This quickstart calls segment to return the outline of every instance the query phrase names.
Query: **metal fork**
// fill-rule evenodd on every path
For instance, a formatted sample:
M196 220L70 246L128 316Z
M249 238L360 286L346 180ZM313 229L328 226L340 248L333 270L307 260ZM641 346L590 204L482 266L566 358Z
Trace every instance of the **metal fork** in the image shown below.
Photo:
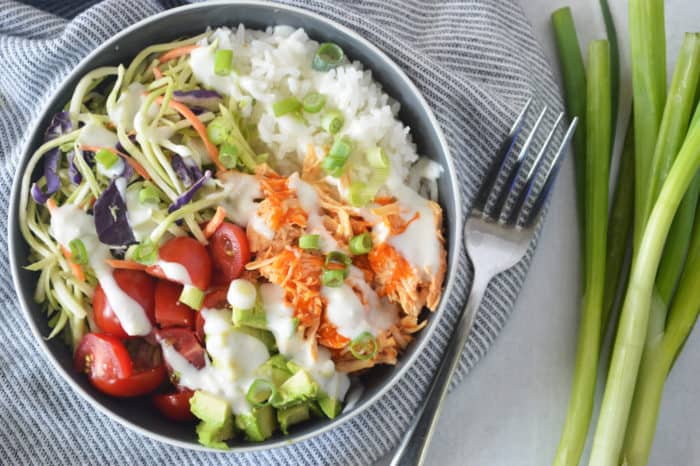
M546 114L547 106L542 110L512 164L508 163L532 102L530 98L516 120L509 133L500 146L497 156L490 168L476 197L464 228L465 246L474 267L474 277L468 301L458 320L442 359L436 375L422 404L417 411L409 428L391 461L391 466L422 465L446 395L449 387L450 378L457 368L463 348L467 341L478 309L489 283L494 276L512 267L523 258L535 232L536 225L557 173L559 164L577 126L577 118L573 119L549 165L540 188L536 183L536 176L546 163L546 156L556 131L564 117L563 113L559 115L533 160L525 177L523 188L518 188L518 176ZM496 199L491 208L489 203L490 199ZM505 183L497 181L505 175ZM506 201L514 198L512 205Z

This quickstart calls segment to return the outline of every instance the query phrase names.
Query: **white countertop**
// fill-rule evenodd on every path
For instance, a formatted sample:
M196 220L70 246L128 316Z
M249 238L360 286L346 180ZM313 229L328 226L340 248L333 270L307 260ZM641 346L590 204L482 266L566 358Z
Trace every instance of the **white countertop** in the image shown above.
M550 464L555 454L568 400L574 362L579 310L579 273L578 240L574 210L573 166L568 160L557 182L549 214L530 272L508 323L490 351L467 378L449 395L428 456L427 465L514 466L540 466ZM664 466L700 464L700 443L696 439L700 424L700 374L697 363L700 358L700 332L696 328L671 374L665 390L656 437L649 464ZM567 4L572 7L581 44L585 47L589 40L605 36L597 0L520 0L554 70L558 72L549 20L550 12ZM666 0L666 25L669 69L672 70L683 31L700 31L700 3L696 0ZM626 0L609 0L614 11L618 31L623 47L627 44ZM629 90L623 92L624 103L620 105L621 111L629 108ZM628 74L623 70L623 87L629 88Z

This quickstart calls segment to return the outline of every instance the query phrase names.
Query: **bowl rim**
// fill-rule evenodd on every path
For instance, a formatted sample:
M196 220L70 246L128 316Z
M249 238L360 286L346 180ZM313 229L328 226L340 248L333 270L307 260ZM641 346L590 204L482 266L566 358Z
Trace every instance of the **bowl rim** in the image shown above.
M287 11L319 21L348 35L362 46L369 49L385 62L415 96L419 104L425 111L430 124L445 155L446 173L452 186L456 227L450 239L455 242L455 257L448 264L445 287L438 307L432 315L431 322L412 353L384 385L345 416L326 421L313 430L266 443L233 444L225 451L214 449L198 444L178 440L142 427L102 405L87 391L82 388L60 364L51 351L43 334L33 320L29 309L33 305L21 291L19 273L20 265L11 251L9 255L13 283L24 318L27 322L42 353L69 386L98 411L127 428L144 436L166 444L195 451L226 453L248 453L280 448L311 439L338 427L364 412L395 386L410 368L414 366L417 359L433 336L440 320L444 317L445 309L455 283L462 245L462 222L461 195L451 152L441 127L431 108L420 91L399 65L377 46L355 31L333 20L311 11L302 8L260 0L215 0L208 2L191 4L169 9L147 17L129 26L102 43L82 59L54 90L35 118L36 122L22 147L16 167L23 167L31 156L31 142L40 130L39 123L51 108L56 94L69 82L83 74L82 68L99 54L133 32L151 23L156 22L185 10L209 9L212 5L255 6ZM10 219L18 218L19 200L22 178L18 169L13 182L10 203ZM15 228L8 228L8 248L14 249L13 245L25 240Z

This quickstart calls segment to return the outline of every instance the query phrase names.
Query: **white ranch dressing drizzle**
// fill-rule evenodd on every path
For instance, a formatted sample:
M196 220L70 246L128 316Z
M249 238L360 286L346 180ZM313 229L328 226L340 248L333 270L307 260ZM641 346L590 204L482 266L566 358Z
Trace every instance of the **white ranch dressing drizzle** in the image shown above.
M330 356L330 352L321 346L317 348L316 358L313 357L311 341L303 339L296 330L293 320L293 311L284 301L282 288L274 284L264 284L259 287L259 292L266 314L267 326L274 336L280 353L308 371L324 392L335 399L343 400L349 388L350 382L348 376L335 370L335 365Z
M150 333L152 326L142 306L120 288L113 276L113 268L105 262L111 258L109 247L99 241L94 223L94 218L72 204L66 204L52 211L50 231L52 235L62 246L67 247L72 239L80 239L88 252L88 261L94 272L112 308L126 333L131 336L141 336Z
M297 197L302 207L306 212L308 217L307 222L306 233L311 234L318 234L320 237L320 249L324 254L338 249L338 243L328 230L324 226L323 219L320 213L320 204L319 197L314 187L300 179L299 173L293 173L288 179L287 184L290 189L296 191Z
M161 269L167 279L184 285L192 285L193 283L188 271L186 267L177 262L170 262L159 259L155 265Z
M157 222L153 220L154 204L148 203L141 203L139 199L139 190L135 189L128 189L124 195L127 208L127 218L130 226L134 234L135 239L140 242L144 239L150 236L151 231L158 226Z
M255 202L263 197L259 184L255 176L235 171L231 171L218 178L223 185L225 196L221 204L225 209L228 217L232 219L235 223L241 226L247 226L255 214L260 203Z
M202 309L205 320L206 348L214 363L205 358L205 367L201 369L195 367L171 345L162 339L160 342L165 360L177 374L179 385L195 390L202 390L221 397L230 403L234 414L244 414L250 412L251 407L246 398L246 393L256 377L256 369L271 357L266 347L259 339L235 330L231 324L231 312L226 310Z
M116 146L118 142L117 134L108 130L104 126L94 119L90 119L82 128L79 136L77 140L77 145L82 145L98 147L112 148Z
M141 106L146 98L145 94L147 89L143 84L135 82L129 85L125 91L121 93L119 98L113 108L109 109L108 114L113 123L117 126L122 128L125 132L129 132L135 129L134 124L135 117ZM159 109L157 105L153 103L148 111L148 115L151 119L157 116Z
M377 239L384 237L389 244L393 247L420 273L423 278L428 278L438 271L440 267L440 252L441 248L435 225L435 214L431 208L429 202L412 189L393 177L389 178L387 185L392 195L396 197L402 210L401 216L408 222L418 211L419 217L411 222L403 233L396 235L387 235L386 228L380 221L373 229L373 235Z
M353 339L366 332L376 336L391 327L398 320L398 307L384 298L380 298L372 288L366 282L362 271L355 266L351 266L349 275L345 284L339 287L322 287L321 294L326 300L326 317L337 329L339 333L347 338Z

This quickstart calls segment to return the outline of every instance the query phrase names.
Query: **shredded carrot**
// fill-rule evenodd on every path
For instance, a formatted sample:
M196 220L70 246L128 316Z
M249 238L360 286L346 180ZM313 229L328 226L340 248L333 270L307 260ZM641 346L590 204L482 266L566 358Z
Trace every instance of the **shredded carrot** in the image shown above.
M102 149L105 149L121 157L141 176L147 180L151 180L150 176L143 166L137 161L130 156L114 148L108 147L101 147L85 145L81 145L80 148L83 151L87 151L96 152Z
M163 76L163 74L159 67L154 67L152 71L153 71L154 77L157 79L161 79Z
M71 259L72 254L67 248L62 245L60 245L63 254L66 259L73 274L79 281L84 282L85 280L85 275L83 269L81 265L74 262Z
M216 210L215 214L212 218L207 224L203 230L203 233L206 238L210 238L224 221L226 216L226 212L224 208L219 205Z
M170 99L168 102L168 106L175 110L191 123L193 127L203 141L208 152L220 172L227 170L220 161L218 149L208 138L206 128L200 120L188 107L181 103ZM160 96L156 99L156 103L161 104L164 100L162 96Z
M159 63L161 64L180 57L186 55L190 54L191 52L199 47L198 45L186 45L178 48L174 48L162 54L159 58Z
M106 260L107 264L116 269L135 270L141 271L145 271L149 268L145 265L134 261L127 260L110 259Z
M49 212L53 213L57 208L57 205L54 199L53 198L49 198L46 202L46 207L48 208Z

